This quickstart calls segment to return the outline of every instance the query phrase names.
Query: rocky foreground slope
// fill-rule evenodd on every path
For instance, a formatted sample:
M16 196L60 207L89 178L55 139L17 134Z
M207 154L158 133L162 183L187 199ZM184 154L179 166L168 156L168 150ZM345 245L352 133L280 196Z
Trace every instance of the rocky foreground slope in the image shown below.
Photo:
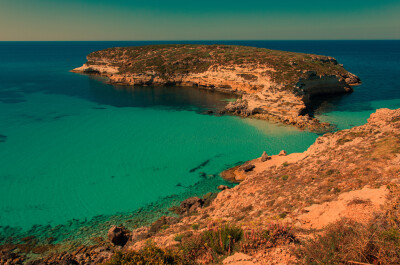
M179 86L193 86L233 93L240 95L240 99L226 106L225 111L236 115L249 116L291 124L304 128L319 130L330 126L326 124L321 124L307 114L307 108L310 104L310 98L315 95L328 94L347 93L352 91L352 86L360 83L359 78L345 70L333 57L287 52L252 47L220 45L154 45L148 46L111 48L91 53L87 57L87 62L82 66L71 71L75 72L106 75L112 84L154 86L174 85Z
M108 264L135 264L139 261L145 261L151 264L292 264L399 264L400 260L400 151L400 110L380 109L370 117L365 125L322 136L304 153L287 154L283 152L272 156L265 155L225 172L223 176L240 183L235 188L219 187L222 191L211 201L212 197L187 199L178 207L169 209L177 215L162 217L151 226L129 231L120 226L109 229L108 241L95 246L82 246L72 253L54 253L30 264L54 264L61 261L65 264L97 264L111 259ZM18 245L3 252L2 262L11 261L17 257L12 255ZM57 249L56 245L48 249Z

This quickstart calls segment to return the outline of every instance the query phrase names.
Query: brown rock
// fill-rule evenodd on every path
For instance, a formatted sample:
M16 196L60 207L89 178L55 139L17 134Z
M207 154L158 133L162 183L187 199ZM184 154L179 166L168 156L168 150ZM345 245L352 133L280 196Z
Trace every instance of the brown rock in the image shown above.
M248 165L244 165L239 168L245 172L248 172L253 170L255 167L255 165L251 164L246 164Z
M282 156L286 156L287 154L288 153L284 150L281 150L279 154L277 155Z
M122 227L112 226L108 232L108 240L113 244L117 246L124 246L127 242L129 238L129 231Z
M261 161L264 162L271 159L270 155L269 157L268 154L264 151L261 157Z
M194 212L196 211L204 205L204 199L202 199L198 197L191 197L181 202L180 206L180 210L182 214Z
M221 191L229 189L229 187L225 185L220 185L217 187L219 191L220 189Z

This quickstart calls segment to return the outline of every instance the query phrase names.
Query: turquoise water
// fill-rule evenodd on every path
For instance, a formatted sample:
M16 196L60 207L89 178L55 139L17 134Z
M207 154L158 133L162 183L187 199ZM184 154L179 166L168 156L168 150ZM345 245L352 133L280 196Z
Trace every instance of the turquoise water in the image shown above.
M315 141L317 135L290 127L282 126L261 121L228 116L221 117L203 114L207 109L216 110L225 104L232 96L191 88L142 88L114 87L103 82L105 80L67 72L85 62L85 56L92 51L114 46L141 45L150 42L44 42L26 43L0 42L0 226L28 229L34 225L47 225L70 224L61 230L66 236L73 218L75 230L95 216L99 223L119 217L116 222L132 217L131 212L152 202L160 209L169 198L181 199L215 190L216 186L225 182L217 175L223 170L244 161L260 156L264 150L271 154L276 154L282 149L292 152L302 152ZM364 84L355 88L354 94L318 99L315 107L317 116L342 128L363 124L371 113L380 107L400 108L400 65L399 41L361 42L328 42L259 41L255 42L220 42L335 56L346 68L361 77Z
M7 136L7 141L1 145L0 160L4 162L0 170L1 182L0 193L2 204L1 225L27 226L46 223L57 224L72 218L81 218L132 210L160 197L182 192L182 188L175 185L190 186L200 179L200 172L216 174L237 162L259 156L264 149L271 153L276 153L282 148L292 151L300 150L298 142L303 142L303 149L315 139L314 135L304 133L275 126L269 126L279 134L279 138L267 135L260 129L239 118L207 116L191 111L162 110L154 108L119 108L93 109L94 104L80 99L33 93L26 98L26 102L17 104L16 108L6 108L1 114L0 123L9 125L1 132ZM205 166L194 172L190 171L209 159ZM256 125L262 128L264 124L256 121Z
M200 190L204 193L215 189L216 185L224 183L218 175L221 171L238 163L260 156L264 150L271 154L277 153L282 149L292 152L304 151L315 139L316 135L287 127L228 116L220 117L202 114L207 109L219 109L231 96L192 88L140 88L114 87L99 79L67 72L83 63L88 50L102 48L90 43L44 43L20 44L1 43L0 48L1 53L0 70L0 131L3 141L0 145L0 225L27 229L34 225L55 225L67 223L71 219L86 220L99 215L109 216L130 212L167 196L183 194L190 196Z

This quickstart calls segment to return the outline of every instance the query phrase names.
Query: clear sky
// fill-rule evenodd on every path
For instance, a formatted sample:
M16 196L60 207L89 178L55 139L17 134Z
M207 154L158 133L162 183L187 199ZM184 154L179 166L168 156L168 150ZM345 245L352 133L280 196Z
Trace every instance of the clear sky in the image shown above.
M284 0L197 0L55 0L0 0L0 41L25 40L281 40L292 39L297 40L310 39L400 39L400 0L394 0Z

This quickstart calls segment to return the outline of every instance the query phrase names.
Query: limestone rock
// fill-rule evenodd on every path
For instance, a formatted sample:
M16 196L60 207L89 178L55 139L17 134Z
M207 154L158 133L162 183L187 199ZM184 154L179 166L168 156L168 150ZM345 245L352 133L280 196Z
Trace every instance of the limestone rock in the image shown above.
M282 156L286 156L287 154L288 153L284 150L281 150L279 154L277 155Z
M268 154L264 151L261 157L261 161L264 162L271 159L270 155L269 157Z

